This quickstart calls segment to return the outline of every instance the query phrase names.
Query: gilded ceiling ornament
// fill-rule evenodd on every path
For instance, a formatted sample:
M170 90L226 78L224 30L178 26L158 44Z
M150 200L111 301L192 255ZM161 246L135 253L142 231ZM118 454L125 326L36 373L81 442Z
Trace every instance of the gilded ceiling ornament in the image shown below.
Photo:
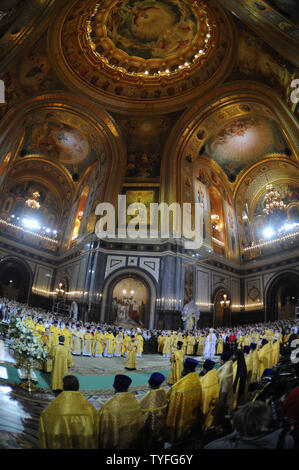
M232 51L233 36L232 25L221 6L212 0L208 2L196 2L189 0L146 0L106 0L100 3L95 0L78 0L75 4L66 6L50 30L52 63L62 80L66 80L76 89L91 96L109 109L116 109L119 113L123 107L127 111L136 106L144 109L149 99L152 110L164 108L168 111L170 103L173 109L179 109L187 104L188 99L194 100L196 93L202 93L221 77L222 81L233 66Z

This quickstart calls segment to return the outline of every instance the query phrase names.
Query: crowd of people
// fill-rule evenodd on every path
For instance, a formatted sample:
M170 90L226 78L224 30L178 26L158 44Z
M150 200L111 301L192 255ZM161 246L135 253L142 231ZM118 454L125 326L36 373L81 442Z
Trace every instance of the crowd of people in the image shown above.
M57 396L41 414L39 428L41 448L94 448L111 449L162 448L184 448L191 445L195 448L299 448L299 379L298 366L294 354L299 333L299 323L291 320L226 328L211 328L189 331L174 331L139 329L123 329L114 325L87 323L35 309L4 299L0 299L0 312L3 323L9 323L12 316L17 316L38 336L40 340L51 352L51 358L45 366L47 372L51 372L51 386ZM128 370L137 369L136 357L144 352L156 353L169 359L170 370L167 376L157 372L153 373L149 381L149 391L139 402L130 390L131 378L127 375L116 375L113 384L115 394L97 411L80 393L78 378L68 374L75 355L100 357L126 356L125 366ZM200 371L197 356L204 356L204 361ZM286 418L294 420L287 430L284 424ZM161 384L170 384L167 392ZM274 412L269 403L276 404Z

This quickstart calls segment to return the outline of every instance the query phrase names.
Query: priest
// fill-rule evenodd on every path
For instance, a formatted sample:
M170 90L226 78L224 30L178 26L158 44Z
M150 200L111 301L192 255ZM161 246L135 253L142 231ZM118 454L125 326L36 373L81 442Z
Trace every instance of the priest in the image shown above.
M128 391L130 385L132 381L127 375L116 375L114 381L113 386L116 394L106 402L101 408L99 412L99 440L101 449L139 449L143 448L144 444L143 438L144 420L140 405L133 394Z
M63 377L63 391L42 411L39 422L39 438L41 449L98 449L99 432L98 428L99 420L98 412L79 391L79 381L74 375L67 375Z

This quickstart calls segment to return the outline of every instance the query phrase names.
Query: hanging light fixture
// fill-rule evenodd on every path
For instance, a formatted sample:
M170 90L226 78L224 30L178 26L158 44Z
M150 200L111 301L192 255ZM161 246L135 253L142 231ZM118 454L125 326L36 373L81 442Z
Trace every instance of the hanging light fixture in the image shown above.
M34 191L32 195L32 198L30 198L25 201L25 204L30 208L34 210L39 210L40 208L40 204L38 201L40 195L38 191Z
M286 210L286 206L281 198L281 197L280 193L276 190L274 189L272 184L267 184L266 189L267 193L265 195L264 199L264 203L265 207L264 207L263 211L267 216L272 215L277 212Z

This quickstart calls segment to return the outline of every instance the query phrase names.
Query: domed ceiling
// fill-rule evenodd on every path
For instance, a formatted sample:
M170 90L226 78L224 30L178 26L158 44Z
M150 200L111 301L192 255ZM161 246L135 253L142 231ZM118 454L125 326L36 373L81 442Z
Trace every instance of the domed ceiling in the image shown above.
M73 88L91 96L109 109L116 112L143 110L173 111L185 107L189 100L193 100L218 81L224 79L230 71L233 64L232 55L233 32L230 21L218 3L186 0L104 0L100 2L93 0L77 0L63 9L56 23L51 26L50 34L51 48L49 52L61 78Z

